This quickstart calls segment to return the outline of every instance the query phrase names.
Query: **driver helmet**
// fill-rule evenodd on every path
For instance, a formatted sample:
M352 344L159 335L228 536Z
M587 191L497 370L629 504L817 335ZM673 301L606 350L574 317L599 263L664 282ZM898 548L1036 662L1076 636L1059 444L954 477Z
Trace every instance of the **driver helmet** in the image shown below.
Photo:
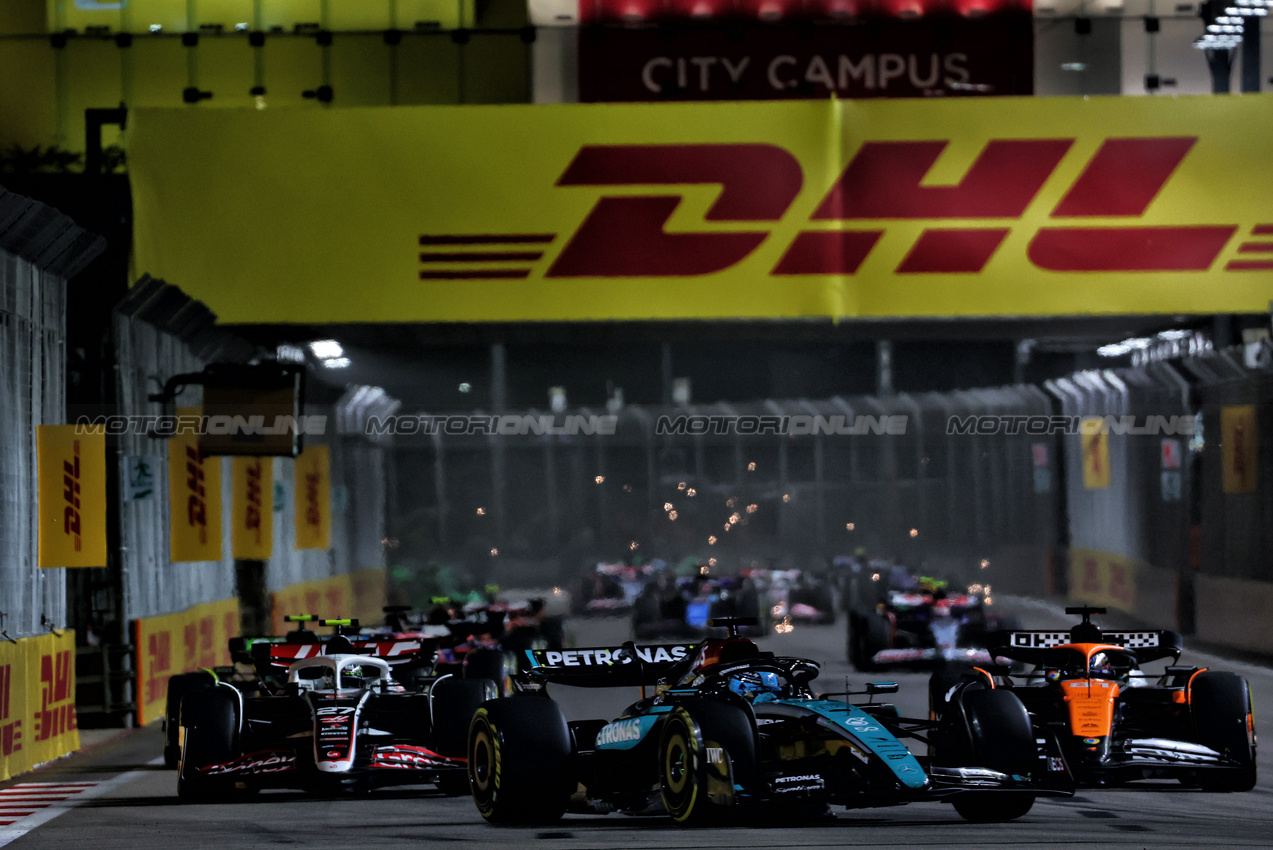
M1115 671L1114 666L1109 657L1105 652L1097 652L1092 655L1090 660L1089 667L1090 674L1094 676L1112 676Z
M742 696L750 701L769 701L782 695L782 683L777 673L770 671L745 671L731 675L729 679L729 689L733 692Z

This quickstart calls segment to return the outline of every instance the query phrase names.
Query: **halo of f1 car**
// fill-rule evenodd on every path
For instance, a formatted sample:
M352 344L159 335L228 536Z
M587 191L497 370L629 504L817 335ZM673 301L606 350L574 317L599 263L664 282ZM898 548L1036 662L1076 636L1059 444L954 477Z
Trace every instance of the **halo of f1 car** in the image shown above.
M1068 777L1038 751L1025 707L1012 691L985 688L952 704L940 722L900 718L894 706L873 702L874 695L897 691L896 683L870 683L864 692L815 697L808 685L820 671L817 662L765 653L737 632L754 621L727 617L710 625L728 627L731 636L699 643L526 652L531 665L518 676L519 695L483 702L472 721L467 749L469 779L478 811L491 824L555 822L565 811L645 813L665 811L680 824L708 824L740 811L777 815L824 812L829 804L852 808L886 806L923 801L948 801L968 821L1007 821L1028 813L1038 795L1068 795ZM643 697L614 720L567 721L547 690L554 684L588 687L642 687ZM903 741L935 742L940 756L931 760L913 755ZM851 696L869 696L867 703L850 703Z
M958 668L935 673L930 680L930 703L933 715L940 718L953 711L958 715L962 702L990 691L1015 694L1027 710L1035 737L1046 742L1050 761L1071 773L1078 787L1114 786L1143 779L1172 779L1210 791L1246 791L1254 787L1257 777L1256 740L1249 683L1240 675L1192 666L1177 666L1182 647L1181 635L1168 631L1104 631L1090 620L1106 610L1084 606L1065 609L1083 620L1068 631L1006 631L990 637L990 651L996 656L1032 666L1023 679L1008 675L1008 668ZM1161 675L1143 672L1141 664L1168 658L1172 662Z

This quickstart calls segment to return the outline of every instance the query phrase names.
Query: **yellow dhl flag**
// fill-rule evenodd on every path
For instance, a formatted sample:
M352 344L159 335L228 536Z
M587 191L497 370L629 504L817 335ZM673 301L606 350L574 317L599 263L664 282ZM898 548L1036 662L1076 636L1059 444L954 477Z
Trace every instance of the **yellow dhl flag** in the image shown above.
M1222 478L1223 493L1250 493L1256 491L1259 471L1257 465L1258 441L1256 413L1253 405L1225 406L1221 412L1221 432L1223 469Z
M237 559L267 559L271 555L273 543L273 512L272 507L273 459L269 457L235 457L232 464L232 519L231 538L233 557Z
M77 425L45 425L37 427L37 440L39 491L39 541L38 562L40 567L104 567L106 563L105 432L92 433Z
M221 458L206 457L200 452L197 433L181 433L168 440L168 458L170 509L170 557L173 562L207 561L220 560L222 556L221 483ZM199 416L198 409L178 409L177 416Z
M1110 485L1110 457L1107 432L1103 427L1083 428L1081 432L1084 488L1089 489L1107 489Z
M295 517L295 549L326 549L330 547L331 514L330 495L330 449L324 445L309 445L294 460L295 482L294 495Z

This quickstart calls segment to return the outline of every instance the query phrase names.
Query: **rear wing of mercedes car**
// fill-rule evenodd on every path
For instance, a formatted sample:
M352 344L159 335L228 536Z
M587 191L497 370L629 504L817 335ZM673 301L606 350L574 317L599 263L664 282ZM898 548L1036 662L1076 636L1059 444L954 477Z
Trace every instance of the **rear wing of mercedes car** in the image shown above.
M549 682L582 687L614 687L655 685L692 654L698 644L669 644L638 646L630 642L619 646L549 650L525 649L525 673L532 681Z

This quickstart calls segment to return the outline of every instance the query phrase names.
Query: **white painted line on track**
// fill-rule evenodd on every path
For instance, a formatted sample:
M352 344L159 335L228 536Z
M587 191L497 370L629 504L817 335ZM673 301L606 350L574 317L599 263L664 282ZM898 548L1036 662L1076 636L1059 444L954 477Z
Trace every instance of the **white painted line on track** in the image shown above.
M0 808L0 848L73 808L83 801L101 796L150 773L147 769L136 769L100 782L50 783L25 783L0 791L0 807L7 801L12 801L12 808L24 810L36 808L22 792L27 789L40 792L53 798L53 802L43 803L46 807L19 818L11 819L18 811L9 812L8 807ZM162 756L147 763L148 766L162 764Z

